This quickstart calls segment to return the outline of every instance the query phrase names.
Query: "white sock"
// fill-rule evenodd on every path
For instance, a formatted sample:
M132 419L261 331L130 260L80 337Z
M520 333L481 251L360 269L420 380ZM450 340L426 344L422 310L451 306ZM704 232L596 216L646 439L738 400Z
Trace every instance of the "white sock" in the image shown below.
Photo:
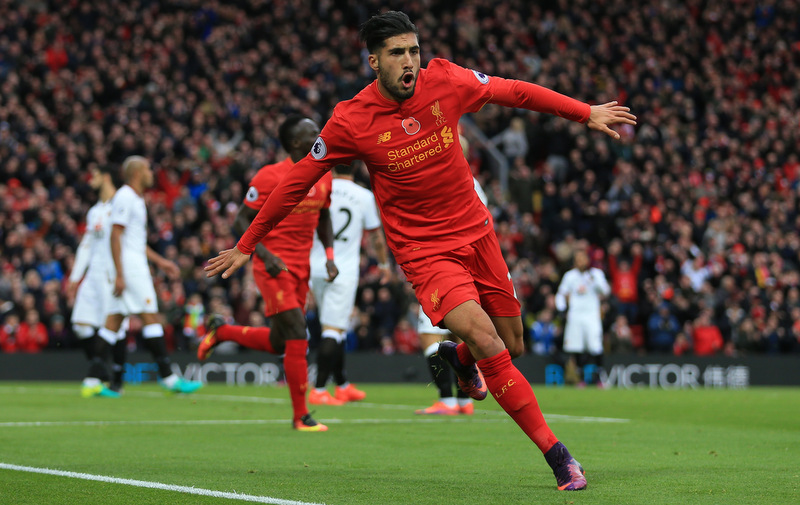
M162 325L157 323L147 325L142 328L142 334L143 338L156 338L164 336L164 331Z
M105 340L108 344L113 346L117 340L117 333L107 328L103 327L98 330L98 335Z
M427 347L423 352L423 355L427 358L429 357L438 351L439 343L440 342L436 342Z
M90 377L86 377L83 381L83 386L88 387L93 387L97 386L101 384L101 381L97 378Z
M322 332L321 337L324 338L330 338L334 340L340 344L344 339L344 333L338 331L334 329L327 329Z
M452 397L448 397L446 398L440 398L440 401L450 408L453 408L457 406L456 398Z
M163 384L169 388L170 388L174 387L179 380L180 379L177 374L174 373L163 379L162 380Z
M78 338L83 339L89 338L93 336L95 332L95 328L94 327L81 324L76 324L72 326L74 332Z
M462 407L473 403L471 398L459 398L457 399L458 405Z

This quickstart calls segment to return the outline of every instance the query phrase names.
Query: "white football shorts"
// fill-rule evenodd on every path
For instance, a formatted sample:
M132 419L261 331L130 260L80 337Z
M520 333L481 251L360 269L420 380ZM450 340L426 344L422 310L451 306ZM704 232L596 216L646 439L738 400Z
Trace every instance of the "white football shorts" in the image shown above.
M132 315L158 313L157 297L154 287L152 278L149 271L139 272L138 275L127 274L125 277L126 285L125 289L120 297L111 297L108 310L109 314Z
M311 286L318 308L319 317L321 325L345 330L349 329L349 323L355 302L357 287L357 278L343 278L339 276L332 282L327 282L325 277L311 277Z
M113 273L108 275L104 272L86 276L78 287L71 317L71 324L83 324L98 328L103 327L113 295Z
M450 333L449 330L438 327L433 325L430 319L420 307L417 325L417 333L421 335L425 334L446 335Z
M602 322L596 318L568 318L565 325L563 351L570 353L580 353L587 352L592 355L599 355L603 353L603 343Z

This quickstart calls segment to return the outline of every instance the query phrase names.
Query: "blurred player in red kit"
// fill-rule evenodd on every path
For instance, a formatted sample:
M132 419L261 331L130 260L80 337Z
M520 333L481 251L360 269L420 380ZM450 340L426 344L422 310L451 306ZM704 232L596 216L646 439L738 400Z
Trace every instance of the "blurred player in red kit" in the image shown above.
M265 315L271 319L271 328L228 325L218 314L210 318L207 333L198 348L198 359L205 360L220 341L234 341L246 347L284 356L283 363L293 409L293 427L300 431L327 431L328 427L315 421L309 413L306 402L306 395L308 379L306 322L304 308L309 287L310 268L309 257L315 229L327 253L326 269L329 283L337 276L338 271L333 261L333 234L329 210L333 176L327 173L315 184L306 189L304 198L270 235L254 245L255 255L253 270L254 278L265 304ZM290 156L278 163L262 167L252 180L243 204L236 218L236 230L243 233L273 190L283 177L295 169L295 163L308 153L319 134L319 127L311 120L298 115L291 115L280 126L279 135L282 146Z

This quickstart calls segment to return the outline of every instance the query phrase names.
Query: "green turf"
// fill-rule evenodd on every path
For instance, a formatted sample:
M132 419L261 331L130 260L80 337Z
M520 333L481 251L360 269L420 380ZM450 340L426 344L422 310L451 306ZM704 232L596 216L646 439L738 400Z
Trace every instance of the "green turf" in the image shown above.
M332 427L328 433L299 433L290 429L288 394L285 388L208 386L190 398L163 394L156 385L130 386L122 399L81 399L76 383L0 383L0 463L51 469L331 505L418 504L786 504L800 501L800 388L754 388L746 390L607 390L536 387L537 395L552 429L587 469L588 490L571 494L557 491L552 474L537 449L490 399L479 404L474 417L422 418L411 412L432 402L436 391L419 385L361 385L369 394L366 404L316 408L315 417ZM244 501L0 469L0 504L236 504ZM23 422L55 422L51 425L11 425ZM626 422L599 422L595 418L614 418Z

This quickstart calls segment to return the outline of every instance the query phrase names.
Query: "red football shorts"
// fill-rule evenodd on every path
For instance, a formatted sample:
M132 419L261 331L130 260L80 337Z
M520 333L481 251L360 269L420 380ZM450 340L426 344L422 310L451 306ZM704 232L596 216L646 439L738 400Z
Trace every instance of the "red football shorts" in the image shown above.
M283 271L276 277L272 277L265 270L262 264L254 263L253 272L255 282L265 303L265 316L270 316L293 309L298 308L304 311L309 285L309 272L307 268L299 273L297 267L288 266L289 272Z
M439 325L450 310L467 301L474 300L479 303L489 316L510 317L520 316L521 310L508 269L497 240L492 232L471 244L443 253L410 261L400 265L409 281L413 285L419 303L434 325Z

